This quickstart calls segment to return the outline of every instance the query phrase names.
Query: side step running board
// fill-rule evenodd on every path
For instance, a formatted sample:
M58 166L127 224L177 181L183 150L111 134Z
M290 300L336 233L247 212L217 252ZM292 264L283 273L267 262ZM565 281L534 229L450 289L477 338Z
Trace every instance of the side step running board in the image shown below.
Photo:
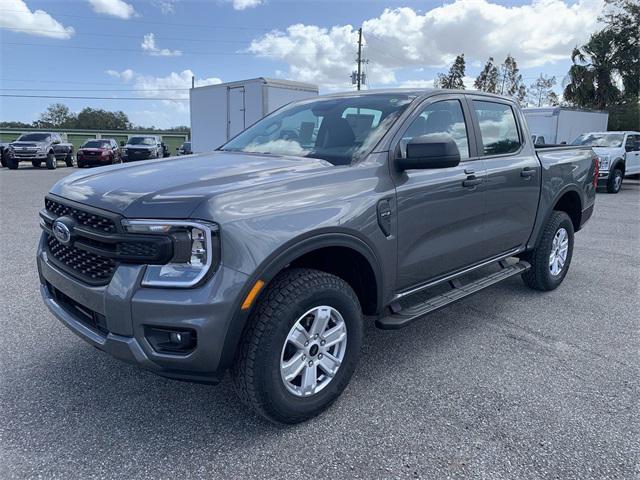
M530 265L527 262L521 261L515 264L507 266L501 262L502 269L485 277L462 286L457 279L450 281L451 290L439 295L430 298L418 304L381 318L376 321L376 327L389 330L403 328L427 314L437 310L482 290L516 275L521 274L529 269Z

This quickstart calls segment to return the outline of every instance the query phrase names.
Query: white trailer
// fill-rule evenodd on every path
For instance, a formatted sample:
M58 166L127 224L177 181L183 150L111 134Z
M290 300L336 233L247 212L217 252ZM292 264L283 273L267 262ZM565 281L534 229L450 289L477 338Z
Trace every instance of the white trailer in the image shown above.
M582 110L556 106L557 107L524 108L523 113L526 119L530 132L535 138L536 143L557 144L565 143L570 144L581 134L589 132L607 131L608 113L603 111L587 110Z
M190 116L192 149L193 153L213 150L274 110L292 101L318 96L318 87L311 84L277 79L257 78L247 80L200 87L190 89Z

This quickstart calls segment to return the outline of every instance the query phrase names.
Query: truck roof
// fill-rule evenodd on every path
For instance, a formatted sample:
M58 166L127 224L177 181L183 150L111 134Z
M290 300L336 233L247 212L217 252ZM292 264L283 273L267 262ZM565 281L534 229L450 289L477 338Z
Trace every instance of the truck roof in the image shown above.
M513 98L507 96L473 90L440 89L434 88L389 88L387 89L374 89L362 91L355 91L341 92L323 95L321 97L343 97L382 94L404 94L414 96L423 96L433 94L470 94L505 100L513 101Z

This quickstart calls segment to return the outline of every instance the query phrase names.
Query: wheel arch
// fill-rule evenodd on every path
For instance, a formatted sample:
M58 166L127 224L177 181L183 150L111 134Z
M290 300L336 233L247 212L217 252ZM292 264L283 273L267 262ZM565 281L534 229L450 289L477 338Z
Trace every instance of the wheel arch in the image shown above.
M609 171L612 173L614 169L619 168L622 170L622 174L624 177L626 170L626 162L624 158L620 157L618 157L612 161L611 166Z
M579 193L573 189L569 189L562 193L555 202L549 214L549 217L553 211L564 211L571 219L574 229L576 232L580 229L582 217L582 201Z
M251 313L274 278L285 269L293 267L313 268L333 274L345 280L354 290L359 299L364 313L372 315L382 310L383 296L383 274L378 257L372 247L363 239L353 234L340 232L325 232L291 240L268 257L262 263L248 279L236 302L234 317L227 332L221 359L221 368L228 368L231 364ZM258 281L265 282L249 309L243 310L241 305ZM357 261L357 276L350 276L348 268L340 268L348 265L347 260ZM331 255L338 255L338 261L326 267L327 258ZM325 267L321 267L325 261Z

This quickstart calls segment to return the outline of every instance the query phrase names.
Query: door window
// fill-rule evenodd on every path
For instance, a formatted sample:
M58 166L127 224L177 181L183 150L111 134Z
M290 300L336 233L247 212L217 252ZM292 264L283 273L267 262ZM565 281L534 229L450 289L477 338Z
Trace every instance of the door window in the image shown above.
M625 149L628 151L636 151L640 150L640 144L639 146L640 139L640 135L628 135L627 138L625 145Z
M491 102L474 100L473 105L479 124L483 147L484 155L495 155L512 153L517 151L520 147L520 142L514 113L512 109L509 105Z
M406 158L406 145L414 138L431 135L446 135L452 138L457 145L462 160L469 158L468 134L461 104L459 100L447 100L431 104L425 108L406 130L400 142L400 154L402 158Z

